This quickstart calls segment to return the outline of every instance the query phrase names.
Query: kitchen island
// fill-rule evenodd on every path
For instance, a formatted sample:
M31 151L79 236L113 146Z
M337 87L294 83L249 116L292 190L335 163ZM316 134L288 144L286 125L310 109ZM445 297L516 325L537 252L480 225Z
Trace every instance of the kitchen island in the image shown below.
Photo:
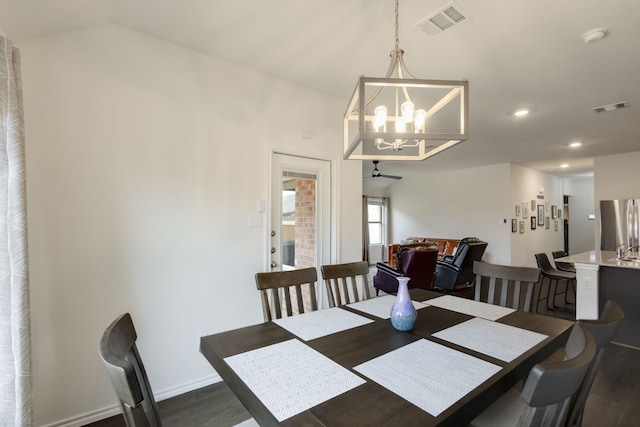
M625 313L624 319L620 325L613 341L620 344L640 348L640 259L629 259L617 260L615 251L608 251L595 250L557 259L561 261L574 263L576 269L577 289L576 294L576 319L598 319L600 313L607 300L614 300L621 306Z

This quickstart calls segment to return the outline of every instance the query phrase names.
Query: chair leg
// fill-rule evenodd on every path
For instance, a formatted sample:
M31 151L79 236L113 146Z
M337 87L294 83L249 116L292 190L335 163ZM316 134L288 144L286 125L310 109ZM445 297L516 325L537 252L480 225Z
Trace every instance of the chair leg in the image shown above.
M543 276L540 280L540 284L537 302L536 301L535 313L538 314L539 303L546 300L547 302L550 294L550 289L551 283L549 279L549 286L547 292L546 297L542 297L544 281L545 281Z

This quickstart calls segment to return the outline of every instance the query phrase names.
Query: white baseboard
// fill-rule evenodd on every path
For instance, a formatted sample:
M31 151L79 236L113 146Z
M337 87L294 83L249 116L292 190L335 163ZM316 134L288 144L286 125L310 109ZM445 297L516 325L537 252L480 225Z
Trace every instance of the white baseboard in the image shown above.
M39 427L80 427L121 413L120 405L116 404L93 411L92 411L52 423L38 426ZM216 374L198 380L173 387L154 393L154 396L157 402L182 394L213 384L222 380L221 377Z

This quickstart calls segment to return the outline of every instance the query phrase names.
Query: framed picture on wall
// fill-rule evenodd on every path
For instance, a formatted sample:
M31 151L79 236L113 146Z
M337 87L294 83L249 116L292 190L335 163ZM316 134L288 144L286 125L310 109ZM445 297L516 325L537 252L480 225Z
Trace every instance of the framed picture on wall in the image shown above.
M520 221L519 224L519 231L521 234L525 232L525 221Z
M534 213L536 208L536 200L531 200L531 212Z
M512 219L511 222L512 233L516 233L517 231L517 221L516 219Z
M554 227L556 232L558 231L559 227L558 220L555 220L555 223Z
M516 216L520 216L521 211L521 207L518 203L515 207L515 214Z
M550 203L551 202L547 201L545 203L545 209L548 213L550 209Z
M529 217L529 202L522 202L522 215L523 219L525 219Z
M557 210L557 218L561 218L562 216L562 206L559 206Z
M545 217L545 229L549 229L550 227L550 217Z
M544 214L545 216L544 209L544 205L541 204L537 206L537 210L538 220L537 225L543 226L544 224Z
M530 221L530 225L532 230L535 230L536 228L536 218L535 216L531 216Z
M552 205L551 208L551 219L556 219L557 217L557 207L556 205Z

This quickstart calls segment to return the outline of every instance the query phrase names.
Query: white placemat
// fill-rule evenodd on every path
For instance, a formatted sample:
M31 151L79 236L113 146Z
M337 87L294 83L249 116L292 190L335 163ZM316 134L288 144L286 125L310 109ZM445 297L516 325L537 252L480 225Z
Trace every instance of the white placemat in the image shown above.
M384 296L373 298L355 303L349 304L347 306L374 316L385 319L390 319L390 311L397 296L389 295ZM427 307L427 305L416 301L412 301L415 308L419 309Z
M295 338L294 339L225 358L225 362L229 365L273 415L280 422L358 386L367 382Z
M494 321L515 311L514 309L463 298L449 295L439 297L422 302L425 304L434 306L461 313Z
M478 318L475 318L432 334L433 336L479 352L507 362L511 362L525 352L546 339L546 335L507 325Z
M437 416L492 376L500 371L501 367L447 347L427 340L421 339L357 366L354 369L384 387L432 415Z
M372 320L340 308L336 307L333 308L310 312L298 315L273 320L273 322L286 329L303 340L307 341L324 336L373 322Z

